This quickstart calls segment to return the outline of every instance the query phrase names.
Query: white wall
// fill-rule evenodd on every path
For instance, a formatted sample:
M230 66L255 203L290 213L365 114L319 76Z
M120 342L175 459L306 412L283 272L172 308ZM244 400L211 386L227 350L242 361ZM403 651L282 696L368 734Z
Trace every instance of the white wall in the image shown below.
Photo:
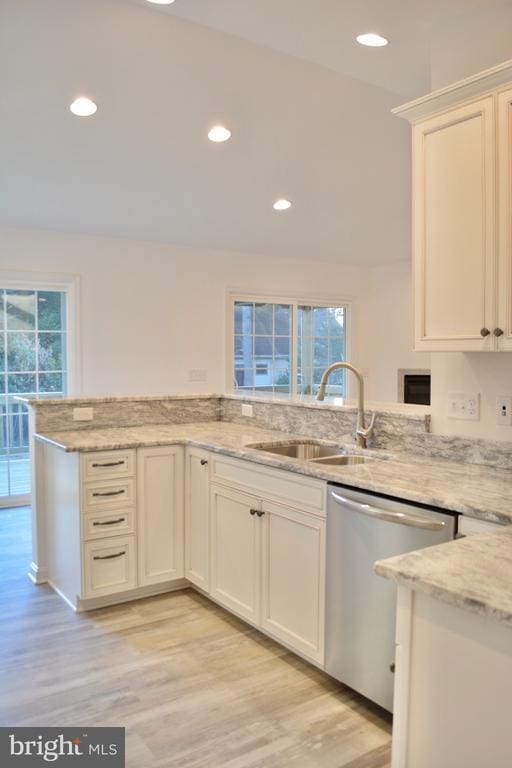
M433 36L431 48L431 68L432 90L440 88L512 58L512 5L509 0L488 0L487 7L478 13L472 8L470 12L454 18L445 18Z
M0 270L63 273L80 275L81 289L82 393L87 394L225 391L225 321L226 293L229 288L272 294L300 294L304 297L338 299L358 297L368 272L354 267L307 261L261 259L255 256L175 247L153 243L39 231L0 229ZM205 384L189 383L188 372L192 369L207 369L209 378ZM358 303L354 301L354 320L358 313Z
M321 262L263 259L250 255L182 248L153 243L32 230L0 229L0 270L27 271L32 278L35 273L66 273L80 276L82 394L225 391L226 317L226 294L229 289L266 294L299 295L311 299L353 300L351 360L367 370L368 397L373 400L397 401L397 367L428 367L428 356L412 354L412 335L410 313L410 270L408 264L397 264L373 270ZM206 369L209 377L204 384L188 382L188 372L193 369Z
M397 401L398 385L397 371L401 368L418 369L430 369L430 354L413 352L413 322L411 276L411 266L409 262L398 262L392 264L374 268L371 272L362 297L362 307L359 324L359 360L365 371L366 394L369 400L392 402Z

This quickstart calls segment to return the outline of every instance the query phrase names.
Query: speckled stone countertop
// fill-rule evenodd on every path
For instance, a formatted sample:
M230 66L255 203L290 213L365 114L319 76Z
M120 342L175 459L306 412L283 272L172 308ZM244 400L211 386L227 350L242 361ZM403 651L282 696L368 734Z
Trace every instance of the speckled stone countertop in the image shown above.
M379 450L365 452L371 460L364 464L340 467L321 465L308 461L290 458L260 451L250 447L251 443L288 441L299 436L227 422L209 422L200 424L156 425L126 428L75 430L35 435L39 439L52 444L68 452L105 450L175 444L187 444L239 458L317 478L466 514L470 516L506 524L512 523L512 471L438 460L402 453L389 453ZM359 452L350 445L351 450Z
M375 564L375 571L382 576L431 595L442 601L494 619L512 626L512 528L505 528L497 532L484 533L380 561Z

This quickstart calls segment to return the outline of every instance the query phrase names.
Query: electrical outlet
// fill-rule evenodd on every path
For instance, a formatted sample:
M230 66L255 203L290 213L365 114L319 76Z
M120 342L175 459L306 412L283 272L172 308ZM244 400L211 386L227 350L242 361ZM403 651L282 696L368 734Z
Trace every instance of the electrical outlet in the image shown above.
M253 406L249 404L242 404L241 408L242 416L245 416L251 418L253 417Z
M512 426L512 396L501 396L496 399L496 424L504 426Z
M448 395L447 414L449 419L470 420L474 420L478 421L480 418L480 393L449 392Z
M79 407L73 409L73 421L92 421L94 412L92 407Z

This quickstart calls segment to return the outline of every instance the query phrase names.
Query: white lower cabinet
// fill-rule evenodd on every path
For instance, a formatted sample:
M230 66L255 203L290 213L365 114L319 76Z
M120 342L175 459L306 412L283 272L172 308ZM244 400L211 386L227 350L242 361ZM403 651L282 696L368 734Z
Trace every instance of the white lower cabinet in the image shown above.
M183 540L183 448L179 446L165 446L153 448L139 449L137 453L137 517L138 581L140 586L154 585L184 577Z
M45 472L45 502L48 525L50 585L75 609L83 610L184 586L184 578L229 610L319 666L323 664L325 605L325 482L192 447L162 446L132 450L85 453L79 457L46 445Z
M323 663L325 596L325 521L305 513L267 502L262 505L263 514L262 539L262 604L261 627L278 639L318 662Z
M325 519L263 498L265 487L261 488L262 499L234 488L212 484L211 501L211 572L210 595L218 602L302 655L322 665L324 658L325 588Z
M261 527L257 513L262 509L257 498L226 488L213 485L211 496L211 574L210 595L220 603L252 623L259 624L260 602L260 569Z
M209 510L210 476L209 472L210 464L208 451L188 447L185 454L185 577L194 585L207 592L209 591L209 544L210 522Z
M83 586L83 595L85 599L90 599L118 593L135 588L137 584L137 564L135 542L134 536L122 536L86 542L83 546L84 561Z

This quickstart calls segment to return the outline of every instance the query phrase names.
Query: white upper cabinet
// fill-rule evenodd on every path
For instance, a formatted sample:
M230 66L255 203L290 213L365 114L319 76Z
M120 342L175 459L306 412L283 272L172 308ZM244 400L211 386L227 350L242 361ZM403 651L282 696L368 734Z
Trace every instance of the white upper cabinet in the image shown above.
M441 350L445 349L474 350L490 349L490 335L481 336L482 329L492 327L493 320L494 204L494 115L492 98L488 98L432 118L415 126L413 132L414 205L413 210L416 330L416 347L420 349Z
M413 126L413 243L415 330L415 349L419 351L492 351L512 349L511 190L512 62L397 108L394 113L409 119Z
M499 267L498 326L504 333L499 339L501 348L512 351L512 88L500 93L498 99L498 128L499 142L498 151L499 163L498 167L499 195Z

